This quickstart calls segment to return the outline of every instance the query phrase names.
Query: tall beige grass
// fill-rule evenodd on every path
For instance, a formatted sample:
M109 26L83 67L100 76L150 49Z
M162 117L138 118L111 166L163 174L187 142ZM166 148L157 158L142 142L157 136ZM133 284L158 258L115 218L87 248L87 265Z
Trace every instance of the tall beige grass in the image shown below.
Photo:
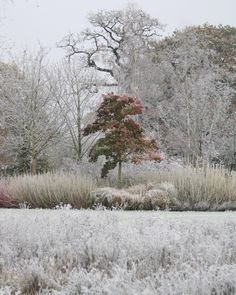
M169 171L157 171L139 177L136 182L153 182L154 184L159 183L168 182L173 184L177 191L177 199L191 209L197 208L201 205L211 209L221 210L230 209L236 209L236 175L230 173L230 171L222 167L214 167L207 165L204 167L190 167L180 168Z
M216 167L207 166L203 167L190 167L180 168L168 171L158 170L150 172L146 170L141 174L135 175L135 183L152 183L153 187L159 188L160 183L169 183L173 184L175 188L175 192L173 196L173 207L169 209L176 210L236 210L236 176L232 174L227 170L222 167ZM19 203L24 203L28 204L33 208L53 208L61 203L65 204L69 204L74 208L92 208L96 203L95 196L90 193L98 187L98 183L101 188L107 182L95 181L91 177L79 174L67 173L48 173L48 174L33 176L27 175L10 178L8 185L8 193ZM140 204L144 201L141 193L135 200L137 208L144 208ZM149 211L156 208L148 206ZM124 204L118 204L126 208ZM131 204L131 208L136 207Z
M19 176L11 178L8 185L8 190L18 203L24 203L28 204L33 208L52 208L61 203L65 204L69 204L76 208L86 208L91 207L93 202L90 196L90 192L95 189L96 186L94 181L91 177L79 174L65 173L57 173L55 174L49 173L46 174L33 176L29 175Z

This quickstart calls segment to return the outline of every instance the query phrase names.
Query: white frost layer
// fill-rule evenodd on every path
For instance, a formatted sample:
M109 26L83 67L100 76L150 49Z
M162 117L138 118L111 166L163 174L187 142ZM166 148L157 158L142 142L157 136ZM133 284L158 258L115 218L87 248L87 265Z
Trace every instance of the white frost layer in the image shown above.
M34 290L35 294L68 294L97 295L101 294L112 295L142 295L161 294L165 295L218 294L236 295L236 213L230 212L219 213L163 212L130 212L54 210L0 210L0 295L11 294L12 289L19 293Z

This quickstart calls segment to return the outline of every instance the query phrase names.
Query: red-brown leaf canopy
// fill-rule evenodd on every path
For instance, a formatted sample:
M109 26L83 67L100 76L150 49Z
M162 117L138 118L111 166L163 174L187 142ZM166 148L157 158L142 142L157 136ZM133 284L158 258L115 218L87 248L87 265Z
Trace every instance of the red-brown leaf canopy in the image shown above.
M158 147L154 139L145 139L143 130L140 125L130 117L133 116L142 114L142 106L139 99L124 95L122 96L111 93L103 96L103 100L97 111L97 117L95 121L84 129L84 135L88 135L100 131L104 132L105 136L99 139L91 150L90 153L90 158L93 162L97 160L98 156L103 155L107 158L107 162L105 166L104 164L103 175L105 177L109 170L114 168L118 162L125 162L129 160L135 163L139 162L142 160L161 160Z

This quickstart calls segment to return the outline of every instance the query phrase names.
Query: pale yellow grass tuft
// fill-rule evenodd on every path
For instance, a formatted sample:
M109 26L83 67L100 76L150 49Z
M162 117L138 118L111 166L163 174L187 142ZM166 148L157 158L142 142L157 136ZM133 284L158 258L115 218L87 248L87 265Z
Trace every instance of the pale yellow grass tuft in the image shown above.
M224 209L236 209L236 176L226 169L222 167L216 167L206 166L204 167L190 167L180 168L169 171L158 171L149 175L143 176L142 182L146 180L155 184L165 183L165 182L173 184L177 191L177 197L180 202L184 203L188 203L191 209L194 209L195 204L200 203L208 204L210 209L219 209L219 205L227 204L228 202L229 208L222 207L222 211Z
M66 204L70 204L76 208L87 208L92 205L92 201L90 197L90 192L95 189L95 183L91 177L79 174L63 173L49 173L45 174L32 176L30 175L19 176L11 178L9 184L9 191L16 199L20 203L28 203L33 208L37 207L42 208L52 208L61 203Z

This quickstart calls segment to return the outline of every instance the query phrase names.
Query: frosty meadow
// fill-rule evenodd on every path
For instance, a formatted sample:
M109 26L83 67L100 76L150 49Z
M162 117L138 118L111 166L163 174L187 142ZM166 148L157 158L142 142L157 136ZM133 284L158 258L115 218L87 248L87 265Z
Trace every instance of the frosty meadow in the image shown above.
M19 210L0 210L0 295L23 294L103 295L135 295L140 294L151 295L155 294L166 295L196 295L221 294L233 295L236 291L236 237L235 233L236 225L236 214L231 212L211 213L140 212L67 210Z

